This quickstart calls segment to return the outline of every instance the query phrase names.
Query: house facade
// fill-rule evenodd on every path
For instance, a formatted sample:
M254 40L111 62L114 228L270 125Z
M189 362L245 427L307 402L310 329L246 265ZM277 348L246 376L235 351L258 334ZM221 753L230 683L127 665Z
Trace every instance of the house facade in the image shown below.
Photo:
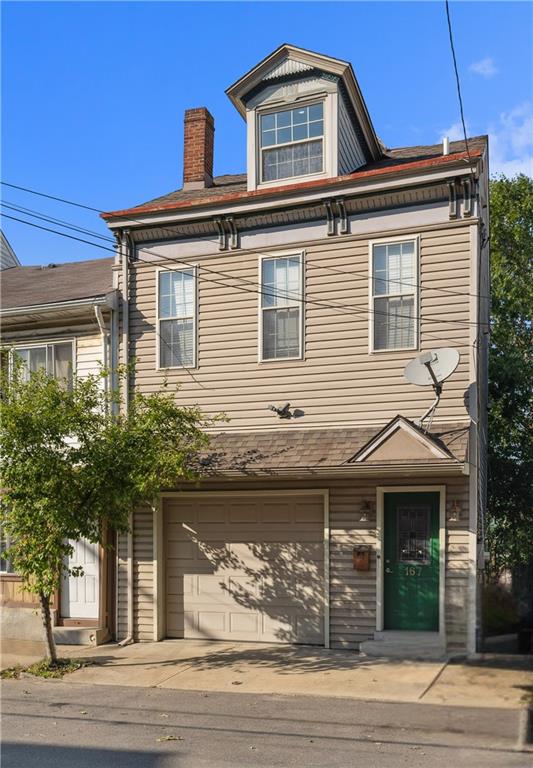
M247 173L213 177L214 119L205 107L185 112L184 182L180 189L136 207L103 215L117 239L116 277L121 296L119 339L121 363L136 359L136 369L127 386L147 393L176 383L178 404L199 405L207 416L225 413L226 421L213 427L210 448L201 460L199 483L162 489L158 505L133 512L131 532L118 540L116 584L116 635L122 641L151 641L167 637L319 644L377 653L396 648L419 653L464 653L476 650L479 570L482 566L485 493L488 312L488 152L486 136L439 145L387 149L377 136L350 64L284 44L232 85L226 93L246 123ZM406 365L424 352L427 360L456 359L433 412L434 387L412 384L404 375Z
M43 266L12 266L2 272L0 309L2 362L9 365L13 355L17 355L31 372L44 368L52 375L69 381L74 375L80 377L99 372L100 366L111 367L118 351L112 340L117 338L117 295L113 287L113 262L112 258ZM86 540L72 542L74 551L68 563L69 567L83 566L83 576L76 578L65 575L53 604L54 633L58 642L97 644L114 634L113 571L113 557L108 550ZM21 581L7 558L0 559L0 634L3 652L7 653L13 650L38 654L43 646L41 621L37 596L21 590ZM0 529L0 555L10 546L5 533ZM102 386L111 386L106 379Z

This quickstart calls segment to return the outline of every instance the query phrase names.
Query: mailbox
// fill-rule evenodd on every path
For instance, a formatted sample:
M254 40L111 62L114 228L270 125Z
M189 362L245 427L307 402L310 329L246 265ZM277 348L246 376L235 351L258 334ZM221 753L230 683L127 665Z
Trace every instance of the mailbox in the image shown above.
M354 570L359 571L368 571L370 568L370 548L367 546L356 546L353 550L353 566Z

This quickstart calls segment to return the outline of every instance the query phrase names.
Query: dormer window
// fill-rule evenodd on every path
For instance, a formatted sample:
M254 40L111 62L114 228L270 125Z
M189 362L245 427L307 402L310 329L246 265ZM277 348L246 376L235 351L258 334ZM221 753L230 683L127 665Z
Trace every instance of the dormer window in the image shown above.
M269 182L277 180L322 173L324 169L324 116L323 101L306 106L263 114L259 118L261 177L262 182Z

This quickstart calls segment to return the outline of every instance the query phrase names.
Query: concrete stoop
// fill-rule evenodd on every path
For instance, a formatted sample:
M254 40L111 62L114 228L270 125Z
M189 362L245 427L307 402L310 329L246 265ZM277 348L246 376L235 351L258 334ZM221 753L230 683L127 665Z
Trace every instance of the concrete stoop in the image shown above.
M104 627L74 627L57 626L53 628L54 641L58 645L73 645L96 646L106 643L110 638L108 629Z
M435 660L442 660L446 658L446 648L438 632L383 631L374 633L374 639L365 641L360 644L360 653L367 656L406 659Z

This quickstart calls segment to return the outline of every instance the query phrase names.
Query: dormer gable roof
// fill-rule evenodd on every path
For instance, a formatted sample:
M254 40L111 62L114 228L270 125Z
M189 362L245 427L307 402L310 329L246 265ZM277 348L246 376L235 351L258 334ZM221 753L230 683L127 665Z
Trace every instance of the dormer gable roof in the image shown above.
M266 86L274 80L299 76L308 72L317 71L339 78L343 85L365 141L370 161L377 161L383 155L382 146L376 134L354 72L350 63L288 44L283 44L259 63L227 89L226 93L242 117L246 120L246 98L264 82Z
M368 461L391 462L395 461L449 459L454 458L449 450L442 441L427 433L410 420L398 415L393 419L355 454L347 463L359 463Z

